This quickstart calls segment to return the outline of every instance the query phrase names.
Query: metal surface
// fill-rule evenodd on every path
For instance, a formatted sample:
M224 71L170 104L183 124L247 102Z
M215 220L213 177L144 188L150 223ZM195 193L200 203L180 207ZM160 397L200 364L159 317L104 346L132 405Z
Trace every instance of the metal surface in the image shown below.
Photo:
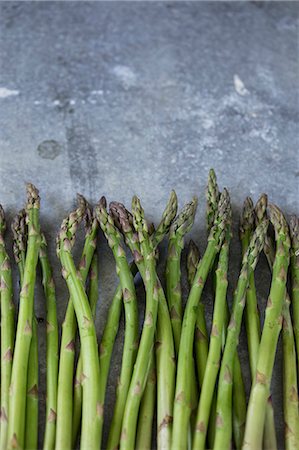
M236 226L244 197L251 194L255 201L260 193L267 192L271 201L280 205L287 214L298 211L298 4L258 2L234 3L56 2L2 2L0 18L0 169L1 177L0 200L11 218L24 204L24 182L30 180L39 187L42 199L42 226L50 241L51 259L54 266L58 289L59 319L63 320L67 297L54 247L54 238L62 219L74 204L77 190L94 202L104 193L109 201L117 199L129 204L133 194L138 194L150 219L157 222L172 188L176 189L181 205L195 194L200 197L196 223L191 234L203 250L205 246L204 189L209 168L214 166L221 187L225 186L230 190L234 208L235 234L231 255L231 293L237 277L240 254ZM112 257L102 237L100 243L100 302L97 321L98 333L100 337L116 279ZM282 446L283 431L281 385L281 356L278 356L273 378L273 397L277 422L277 433ZM108 392L107 424L111 416L116 379L119 372L122 337L121 333L117 342ZM39 324L39 337L41 368L41 424L44 420L45 344L45 324ZM269 277L265 262L261 261L257 278L261 305L265 304L268 289ZM246 341L242 334L240 349L247 391L250 386ZM45 317L42 293L37 289L37 315ZM212 312L210 294L205 295L209 320Z

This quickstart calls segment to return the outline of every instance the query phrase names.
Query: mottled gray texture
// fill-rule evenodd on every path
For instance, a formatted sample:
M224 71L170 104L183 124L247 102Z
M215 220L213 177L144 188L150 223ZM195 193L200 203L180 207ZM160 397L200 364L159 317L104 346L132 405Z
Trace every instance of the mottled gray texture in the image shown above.
M54 239L59 224L73 205L76 191L80 191L94 202L104 193L109 201L117 199L129 205L132 194L139 194L149 218L157 222L171 189L176 188L181 205L195 194L199 196L198 214L192 235L204 250L205 243L204 208L204 189L209 167L215 167L221 187L227 186L231 193L236 225L242 203L246 195L252 195L255 201L263 190L288 213L298 212L298 4L249 2L243 3L128 3L49 2L37 3L2 2L0 18L0 112L1 132L0 136L1 176L0 199L10 218L24 203L24 182L30 180L39 187L42 199L42 225L50 241L51 259L54 266L58 289L59 319L63 319L67 296L55 254ZM100 337L116 279L112 257L102 238L100 245L100 304L97 322ZM278 359L274 374L273 395L277 417L277 431L281 444L283 435L281 385L281 358ZM119 336L108 393L107 418L111 417L115 383L119 369L122 340ZM258 283L261 303L265 304L269 280L264 260L259 269ZM41 368L41 392L44 397L45 353L45 325L39 324ZM232 250L231 290L237 277L240 252L235 229L235 239ZM246 343L242 335L240 349L247 389L249 385ZM211 294L205 296L207 316L211 317ZM44 305L38 300L37 314L44 317Z

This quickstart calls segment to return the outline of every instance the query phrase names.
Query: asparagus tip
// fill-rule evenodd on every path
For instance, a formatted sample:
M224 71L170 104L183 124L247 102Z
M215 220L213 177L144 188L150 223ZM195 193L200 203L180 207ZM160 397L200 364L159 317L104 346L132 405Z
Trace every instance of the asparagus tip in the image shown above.
M263 193L258 200L255 206L255 209L256 223L258 223L262 221L266 214L267 205L268 203L268 199L267 194Z
M218 186L217 182L217 178L215 172L213 168L211 168L209 172L208 179L208 181L206 189L206 194L207 208L206 215L207 229L210 230L213 224L217 210L217 206L219 201L219 197L220 195Z
M0 205L0 234L3 234L4 233L6 229L6 225L5 216L4 210L1 204Z
M240 234L242 235L247 231L252 231L254 226L255 214L253 202L251 198L252 197L246 197L245 202L244 200L243 208L240 220Z
M277 233L281 233L288 234L288 227L287 222L281 210L277 206L273 204L269 204L268 207L268 212L269 218L274 228L276 234Z
M40 201L39 192L37 188L31 183L27 183L26 185L27 197L27 207L28 209L33 208L39 208L40 206Z
M187 269L187 275L189 286L191 286L193 282L194 278L200 258L200 254L198 246L195 243L191 238L188 245L187 254L187 263L186 261Z
M291 240L292 240L292 245L296 252L296 254L298 253L299 249L299 217L295 215L291 216L289 224Z
M119 228L120 231L124 233L133 231L132 227L133 223L133 217L131 213L127 210L123 204L115 201L114 201L109 204L109 209L110 213L114 220L115 225Z
M194 222L194 220L196 212L198 202L197 197L194 197L191 202L189 202L185 205L180 213L174 221L171 226L170 231L171 234L177 234L177 233L183 236L189 232Z

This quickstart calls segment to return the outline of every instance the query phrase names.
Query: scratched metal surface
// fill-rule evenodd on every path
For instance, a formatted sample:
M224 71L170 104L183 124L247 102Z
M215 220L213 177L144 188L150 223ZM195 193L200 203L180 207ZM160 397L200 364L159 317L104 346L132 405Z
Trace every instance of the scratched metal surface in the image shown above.
M200 197L196 222L191 234L203 250L205 246L204 189L209 167L215 167L221 187L225 186L230 190L234 209L235 235L231 252L230 295L238 274L240 251L237 236L238 218L244 197L251 194L255 201L261 192L267 192L271 200L281 206L287 214L298 212L298 41L298 4L258 2L234 3L59 2L1 2L0 27L0 170L1 176L0 199L10 219L24 204L24 182L31 181L39 187L42 200L41 216L42 226L50 242L50 255L56 278L59 319L62 323L67 300L67 291L60 275L60 266L55 254L54 239L62 219L73 206L77 190L94 202L104 193L109 200L119 200L129 205L133 194L139 194L149 218L157 223L171 189L176 188L181 205L195 194ZM97 330L100 338L116 280L113 259L102 236L99 243L100 265L100 298L97 319ZM282 448L283 429L281 386L281 350L280 346L273 377L273 394L279 442ZM113 359L107 399L105 437L112 412L116 379L119 372L122 341L122 331L118 338ZM40 443L44 420L45 378L45 324L39 324L40 372ZM266 263L262 260L259 266L257 279L260 302L265 305L269 280ZM247 391L250 385L246 343L243 332L240 343L240 352ZM45 317L43 292L37 287L36 310L38 316ZM208 321L212 313L211 293L205 293ZM139 287L141 316L144 295ZM17 275L15 271L15 290L17 295ZM163 262L158 268L163 275ZM78 242L76 257L81 249Z

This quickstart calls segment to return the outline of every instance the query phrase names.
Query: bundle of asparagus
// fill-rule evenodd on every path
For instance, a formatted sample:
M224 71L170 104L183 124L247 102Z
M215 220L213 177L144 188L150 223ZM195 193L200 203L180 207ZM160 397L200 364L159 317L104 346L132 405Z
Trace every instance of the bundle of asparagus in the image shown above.
M184 298L181 267L186 236L193 226L197 205L196 197L177 214L177 196L173 190L157 227L148 223L139 198L133 196L131 213L123 204L113 201L108 208L104 196L93 208L82 195L78 195L78 206L62 223L57 239L57 254L61 264L61 272L70 294L60 334L57 316L56 291L45 237L39 221L40 200L38 190L31 184L27 184L27 204L12 222L14 258L18 267L20 286L18 311L15 315L12 272L4 236L6 225L4 210L0 208L1 372L0 449L46 449L66 450L78 447L88 450L104 448L125 450L157 448L161 450L238 449L248 450L277 449L275 413L271 399L271 381L280 333L282 337L283 369L282 386L286 450L299 449L298 377L299 361L299 218L293 215L288 224L279 207L268 203L267 196L263 193L255 207L250 197L245 200L240 223L240 238L242 249L242 261L230 311L228 276L232 235L232 210L228 190L219 191L215 173L210 170L206 192L207 204L206 220L208 235L206 249L201 257L196 243L191 239L187 248L186 267L190 293ZM97 252L105 239L113 254L119 283L111 300L100 343L95 319L99 294L99 272ZM39 378L38 331L35 308L38 265L41 269L46 305L46 387L45 424L39 424ZM124 311L124 344L113 412L107 442L102 439L110 364L119 327L122 311ZM260 301L256 283L258 277L257 262L262 251L266 255L271 273L268 302L265 311L259 311ZM238 344L244 314L247 339L251 386L244 386L243 373L238 354ZM73 252L77 230L83 221L86 229L80 264L76 267ZM164 290L160 275L161 250L158 245L168 237ZM214 300L212 322L208 323L204 308L206 293L210 288ZM140 321L140 301L136 287L141 280L145 290L145 312Z

